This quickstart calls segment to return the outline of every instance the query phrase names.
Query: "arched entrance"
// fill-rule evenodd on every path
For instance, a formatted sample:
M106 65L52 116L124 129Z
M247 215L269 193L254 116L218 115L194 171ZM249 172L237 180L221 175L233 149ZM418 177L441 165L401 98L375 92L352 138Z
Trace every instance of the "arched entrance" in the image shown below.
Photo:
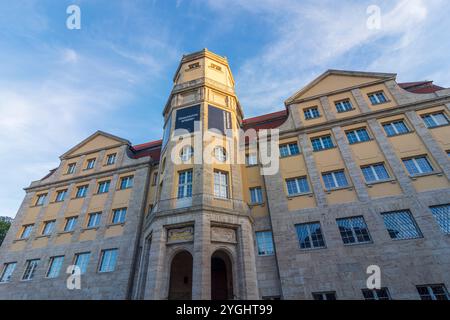
M176 254L172 261L170 271L169 293L168 298L170 300L188 300L192 299L192 281L193 259L191 254L187 251L183 251Z
M233 299L233 287L232 268L232 264L228 254L223 251L217 250L211 257L211 300L222 300Z

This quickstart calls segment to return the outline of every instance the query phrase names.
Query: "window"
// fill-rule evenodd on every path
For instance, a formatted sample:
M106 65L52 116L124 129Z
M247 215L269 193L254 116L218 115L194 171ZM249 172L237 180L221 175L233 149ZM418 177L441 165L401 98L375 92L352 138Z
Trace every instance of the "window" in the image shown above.
M402 120L392 122L383 124L383 127L386 133L389 137L397 135L404 134L409 132L409 130L404 121Z
M99 267L99 272L110 272L114 271L116 263L117 257L117 249L109 249L107 250L103 250L101 254L100 266Z
M314 300L336 300L336 294L333 290L332 292L320 292L312 293L312 295Z
M78 217L71 217L66 219L66 223L64 229L65 232L69 232L73 231L76 225Z
M184 146L181 151L180 157L183 162L185 162L189 160L193 155L193 153L194 151L192 146Z
M306 120L312 119L320 117L320 115L319 111L317 107L312 107L303 110L304 114Z
M310 192L309 183L308 185L307 178L305 177L296 177L298 178L287 179L286 181L286 185L289 197L290 196L306 193Z
M67 193L67 188L66 190L62 190L58 191L56 197L55 202L60 202L64 201L65 197Z
M450 234L450 204L446 204L444 205L432 206L430 208L434 217L439 225L442 231L447 234Z
M312 138L311 141L313 148L314 151L319 151L327 149L333 148L334 146L331 136L322 136L324 137Z
M189 171L185 171L179 172L178 191L178 197L179 199L192 197L192 170L187 170Z
M257 243L258 255L263 256L273 255L274 253L274 248L272 236L272 232L270 231L263 231L259 232L256 232L256 239Z
M391 300L389 292L387 288L381 288L379 289L362 289L362 292L365 300Z
M438 113L425 115L421 116L425 123L428 128L432 128L447 125L449 124L449 121L446 115L442 112Z
M321 227L319 222L315 222L311 223L299 224L295 226L296 228L297 234L301 249L324 248L325 246L325 242L322 234Z
M49 278L54 278L58 277L64 260L64 256L56 256L50 258L50 262L49 269L48 269L46 277Z
M16 266L16 262L12 262L4 264L4 267L3 272L0 278L0 283L2 283L9 282L11 279Z
M351 131L346 131L346 135L349 142L349 144L353 144L361 142L370 141L371 139L366 129L364 128L359 128L361 129L349 130Z
M281 157L285 157L299 154L300 152L297 143L287 143L289 144L280 145L279 147L280 155Z
M152 185L156 185L158 180L158 173L154 173L153 176L153 178Z
M109 191L110 181L108 180L109 181L105 181L99 182L97 192L97 194L107 193Z
M120 186L120 190L131 188L133 186L133 182L134 178L133 176L127 176L129 177L125 177L121 178Z
M403 162L408 172L411 176L423 174L433 172L434 170L427 158L426 156L419 156L421 157L417 157L408 159L402 159Z
M117 154L115 153L113 154L111 154L107 155L107 160L106 165L112 165L116 162L116 158Z
M50 235L52 232L54 228L55 224L55 220L51 220L53 221L47 221L44 223L44 227L42 233L42 235Z
M223 198L227 198L229 197L228 190L228 173L220 171L214 171L214 193L215 197Z
M81 274L85 274L87 270L87 268L89 261L90 256L90 252L85 252L87 253L79 253L75 255L75 258L74 265L78 266L80 268Z
M95 213L90 213L89 216L87 226L89 228L93 228L99 226L101 219L101 212L97 212Z
M325 173L322 173L322 177L324 182L325 188L325 189L330 190L338 188L341 188L349 186L347 179L345 175L344 170L343 170L338 171Z
M20 237L21 239L25 239L29 237L30 236L34 226L33 224L29 224L31 225L27 225L23 226L22 232Z
M68 164L67 170L67 174L73 174L75 170L76 167L76 163L72 163Z
M125 221L127 209L125 208L119 208L121 209L117 209L113 210L113 214L112 223L115 224L124 223Z
M96 159L90 159L87 161L86 170L92 169L94 168Z
M88 185L83 185L85 186L80 186L77 188L76 197L77 198L81 198L86 197L87 192L88 188Z
M42 206L44 203L46 199L47 195L48 194L41 194L37 196L36 204L34 205L38 206Z
M254 204L259 204L263 202L262 192L262 188L260 187L252 187L254 188L250 188L250 193L251 203Z
M411 214L410 210L404 210L400 211L397 211L382 213L383 220L389 234L392 239L399 240L419 238L423 236L422 235Z
M335 102L335 105L338 113L340 113L349 111L353 110L353 107L350 101L351 100L346 99L346 100Z
M380 164L377 164L361 167L362 172L367 183L370 183L379 181L388 180L390 177L383 163Z
M421 285L416 287L420 296L422 300L450 300L450 297L444 284L435 284L433 285Z
M386 102L388 101L385 95L384 96L384 92L381 91L381 92L372 93L368 95L369 98L373 106L374 105L381 104Z
M365 243L371 242L371 238L367 226L363 217L361 216L357 216L359 217L344 218L336 220L344 244Z
M214 155L217 160L221 162L225 162L226 160L227 155L226 154L226 150L222 147L215 147L214 150Z
M23 275L22 280L32 280L34 276L39 263L40 259L33 259L31 260L27 260L26 262L26 266L25 271Z
M247 154L246 157L246 165L249 166L253 166L258 164L257 159L257 155L255 154Z

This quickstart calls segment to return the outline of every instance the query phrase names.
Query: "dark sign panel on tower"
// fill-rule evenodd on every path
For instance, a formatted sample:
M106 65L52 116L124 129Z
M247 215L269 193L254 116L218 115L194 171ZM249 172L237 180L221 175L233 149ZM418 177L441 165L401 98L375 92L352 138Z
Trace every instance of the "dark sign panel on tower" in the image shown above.
M228 112L222 109L209 105L208 112L208 130L215 129L219 131L223 134L225 134L225 130L227 129L231 129L231 116L230 112Z
M194 125L196 121L200 121L200 105L196 105L194 106L185 108L177 110L176 115L175 130L180 129L184 129L191 133L194 132L195 127L194 126Z

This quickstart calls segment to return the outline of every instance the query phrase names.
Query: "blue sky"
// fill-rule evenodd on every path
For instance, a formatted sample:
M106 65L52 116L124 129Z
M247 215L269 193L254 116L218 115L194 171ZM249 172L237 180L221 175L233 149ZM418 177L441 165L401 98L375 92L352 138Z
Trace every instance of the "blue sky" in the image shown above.
M0 0L0 163L2 182L0 186L0 215L14 216L24 196L23 188L58 165L60 155L97 130L103 130L127 139L136 144L162 137L162 110L172 86L172 78L182 54L199 50L205 47L228 58L236 81L236 89L247 117L283 109L283 100L329 68L398 73L398 81L433 80L440 85L450 88L450 35L449 3L445 0L327 1L261 0L212 0L208 1L132 0L38 0ZM81 30L67 30L66 25L66 7L76 3L81 9ZM372 31L366 27L368 5L378 5L381 10L381 29Z

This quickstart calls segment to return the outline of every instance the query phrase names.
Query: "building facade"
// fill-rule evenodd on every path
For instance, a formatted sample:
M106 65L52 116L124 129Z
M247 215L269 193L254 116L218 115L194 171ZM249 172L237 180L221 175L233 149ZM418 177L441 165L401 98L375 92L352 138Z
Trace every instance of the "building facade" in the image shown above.
M450 90L436 86L431 82L397 83L395 74L329 70L286 100L284 110L246 120L234 89L234 81L227 59L205 50L183 56L175 75L174 85L163 111L165 125L163 139L139 145L104 132L97 132L62 155L59 167L25 189L26 196L0 249L0 299L422 299L449 299L447 289L450 284L450 129L449 124ZM373 270L379 271L382 289L368 289L366 283ZM277 170L267 172L266 151ZM255 144L250 136L242 137L242 132L257 134L260 138ZM271 129L269 139L260 139Z

